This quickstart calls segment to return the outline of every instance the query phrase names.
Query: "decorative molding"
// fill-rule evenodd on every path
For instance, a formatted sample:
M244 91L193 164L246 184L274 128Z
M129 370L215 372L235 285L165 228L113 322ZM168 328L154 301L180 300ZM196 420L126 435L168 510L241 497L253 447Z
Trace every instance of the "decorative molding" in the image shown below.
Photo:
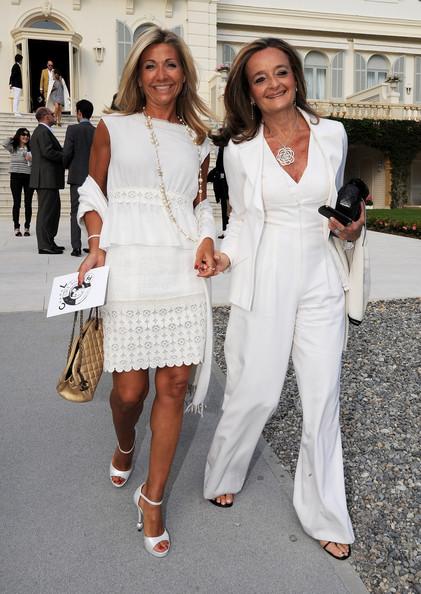
M418 19L402 19L357 15L340 14L276 8L259 7L258 12L255 7L244 5L237 5L225 4L221 2L218 6L217 15L218 26L233 27L237 30L245 27L264 28L269 27L273 29L275 27L283 31L288 30L315 32L320 32L324 34L341 33L347 36L367 35L371 38L386 37L414 38L419 39L420 24Z
M174 4L173 0L166 0L165 13L166 18L172 18L173 16L173 12Z
M11 0L11 4L14 5L20 5L21 1L22 0Z
M126 14L134 14L134 0L126 0Z
M50 0L45 0L44 4L42 8L42 12L45 17L46 18L47 18L51 15L52 9L52 1Z
M82 0L73 0L73 10L81 10L81 6Z

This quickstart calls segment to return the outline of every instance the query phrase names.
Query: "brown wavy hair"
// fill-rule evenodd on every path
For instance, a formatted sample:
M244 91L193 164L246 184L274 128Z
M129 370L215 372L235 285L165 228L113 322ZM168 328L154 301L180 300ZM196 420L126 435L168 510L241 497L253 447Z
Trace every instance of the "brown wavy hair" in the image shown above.
M268 37L258 39L244 46L234 59L225 88L224 101L226 112L222 137L226 139L232 138L233 142L238 143L254 138L258 133L262 120L262 115L257 105L254 104L253 119L251 115L250 90L246 72L246 66L252 55L259 51L269 48L275 48L284 52L288 57L297 86L296 99L296 105L305 111L313 117L314 123L318 123L320 118L314 109L308 103L306 93L306 85L302 63L299 55L293 47L282 39Z
M200 117L211 118L212 114L202 99L198 96L198 79L197 72L192 55L184 40L171 31L152 26L141 34L133 46L127 58L122 74L117 94L113 103L113 107L103 110L107 113L133 114L142 111L146 103L145 95L139 86L139 65L143 52L152 45L164 43L173 46L178 54L185 78L185 82L181 92L177 98L176 108L177 113L196 134L197 142L201 144L207 136L208 128Z

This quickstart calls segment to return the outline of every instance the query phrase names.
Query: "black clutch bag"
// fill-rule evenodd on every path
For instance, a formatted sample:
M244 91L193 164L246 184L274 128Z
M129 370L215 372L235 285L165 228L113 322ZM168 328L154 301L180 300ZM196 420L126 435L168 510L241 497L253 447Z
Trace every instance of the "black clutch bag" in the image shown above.
M319 213L328 218L332 216L345 225L350 223L359 219L361 212L361 202L365 200L369 193L369 190L365 182L358 178L353 178L343 185L338 192L338 195L335 209L327 206L323 206L319 208Z

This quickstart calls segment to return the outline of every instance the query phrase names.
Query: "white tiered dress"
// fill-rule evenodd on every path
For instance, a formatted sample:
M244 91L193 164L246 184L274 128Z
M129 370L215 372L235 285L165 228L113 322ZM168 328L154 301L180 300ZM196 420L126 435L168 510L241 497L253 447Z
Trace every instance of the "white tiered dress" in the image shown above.
M106 305L102 309L104 325L104 370L118 372L168 366L188 365L203 362L210 313L205 281L197 276L194 266L196 249L201 237L200 223L194 213L193 203L198 191L199 158L201 164L209 152L208 140L198 147L193 142L184 126L153 118L153 127L159 142L158 150L163 172L166 193L171 202L171 209L183 231L195 240L187 239L171 220L160 195L155 152L143 114L124 115L112 114L102 118L110 135L111 153L107 182L108 205L102 216L103 220L100 247L106 250L106 263L110 268ZM89 179L80 190L83 204L86 185Z

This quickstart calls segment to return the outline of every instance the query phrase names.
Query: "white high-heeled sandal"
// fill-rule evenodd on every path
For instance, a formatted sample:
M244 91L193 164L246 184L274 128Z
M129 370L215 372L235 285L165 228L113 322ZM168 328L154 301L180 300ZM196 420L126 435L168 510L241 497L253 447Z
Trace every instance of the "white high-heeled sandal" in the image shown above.
M165 528L161 536L149 537L144 534L144 544L146 551L156 557L165 557L169 552L171 546L170 537L168 532ZM160 506L163 501L155 502L147 498L142 492L142 489L146 483L142 483L135 492L133 498L138 511L138 518L137 527L138 531L142 530L144 525L143 518L143 511L139 504L139 498L143 498L148 503L153 506ZM162 552L154 550L154 547L162 541L168 541L168 548Z
M133 462L131 468L125 471L117 469L113 465L111 460L110 464L109 473L111 482L114 487L119 488L123 487L127 482L132 472L134 467ZM118 442L117 443L118 450L123 454L130 454L134 451L136 442L136 429L135 433L133 445L131 449L127 451L122 450ZM111 480L116 477L123 479L123 482L119 484Z

